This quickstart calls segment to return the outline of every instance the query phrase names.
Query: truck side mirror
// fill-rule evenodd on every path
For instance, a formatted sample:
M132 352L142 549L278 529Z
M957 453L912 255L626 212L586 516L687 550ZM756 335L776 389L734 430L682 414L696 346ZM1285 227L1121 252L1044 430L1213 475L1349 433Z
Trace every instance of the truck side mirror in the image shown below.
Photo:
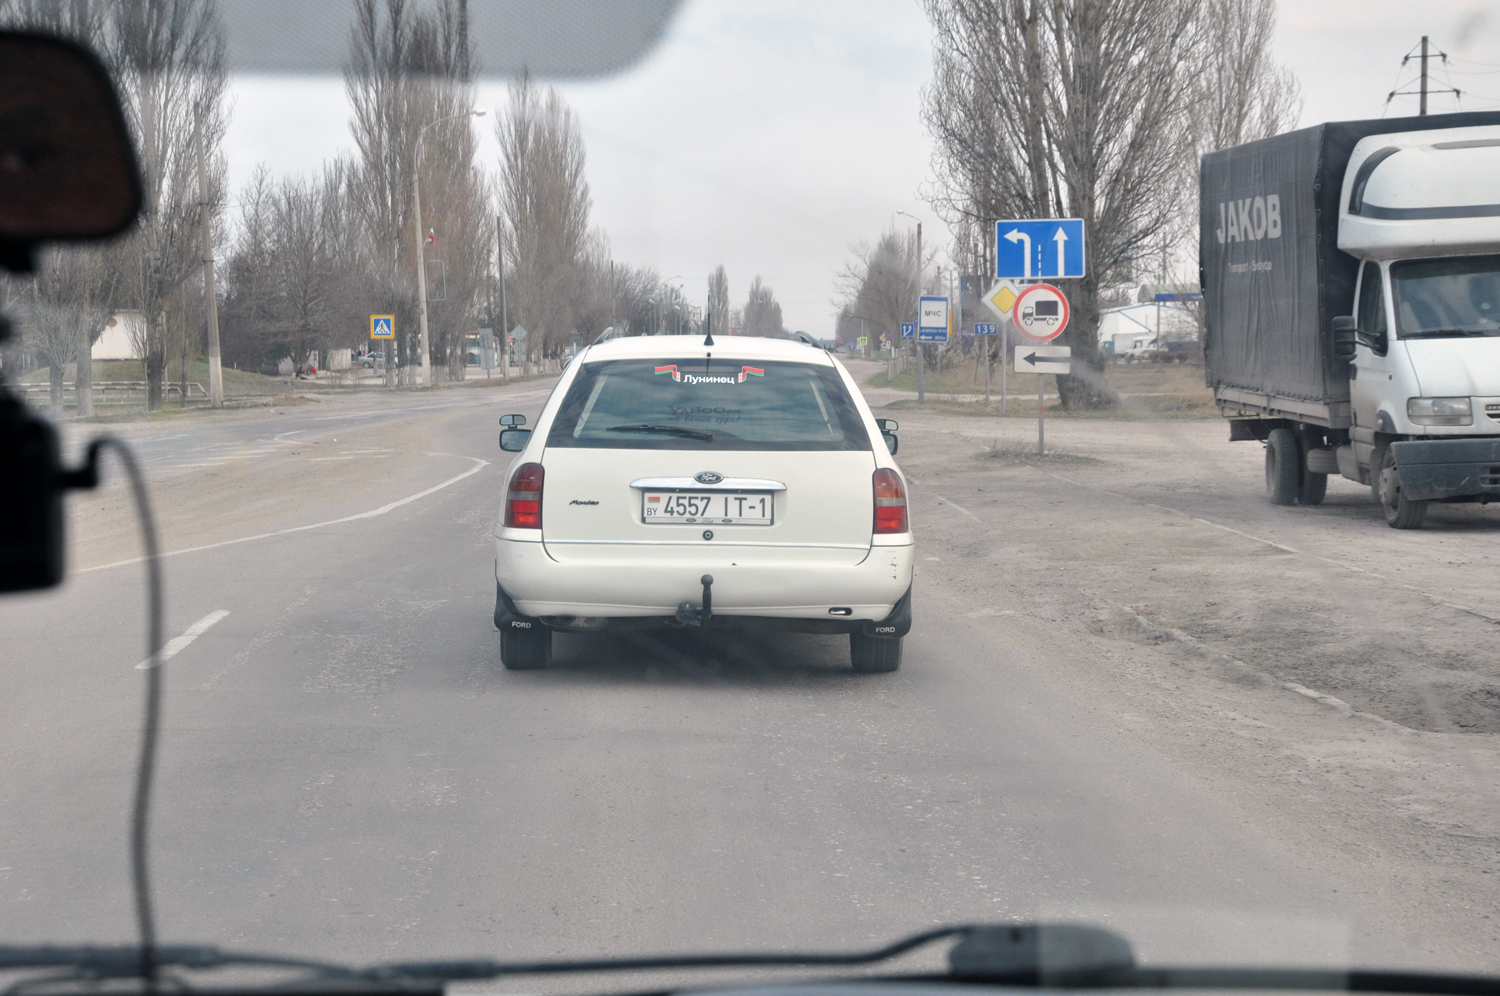
M513 427L525 426L527 420L524 415L516 414L508 414L500 417L499 422L500 426Z
M1340 316L1332 318L1332 331L1335 356L1342 359L1352 359L1356 354L1356 345L1359 337L1356 318L1352 316Z

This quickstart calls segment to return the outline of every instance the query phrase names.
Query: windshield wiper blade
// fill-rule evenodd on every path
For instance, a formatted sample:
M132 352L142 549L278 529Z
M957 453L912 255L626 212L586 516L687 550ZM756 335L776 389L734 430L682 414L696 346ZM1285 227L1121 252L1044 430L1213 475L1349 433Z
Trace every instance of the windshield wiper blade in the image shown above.
M1492 329L1446 329L1422 330L1406 334L1400 337L1406 339L1450 337L1488 336L1500 335L1500 327Z
M0 972L39 968L74 968L96 977L123 978L138 977L141 967L141 946L135 945L0 945ZM250 966L310 970L322 975L354 978L357 973L348 967L332 963L273 955L225 951L209 945L164 945L154 949L155 963L160 966L193 969L211 969L235 966Z
M362 969L296 958L223 951L213 946L167 945L154 949L158 966L194 970L234 967L302 969L308 973L289 982L217 989L194 984L191 991L237 996L272 993L401 993L407 996L441 996L446 982L483 980L520 975L718 968L811 967L857 966L885 962L948 937L958 940L948 953L948 972L869 977L893 980L1088 989L1247 989L1429 994L1433 996L1500 996L1500 978L1427 972L1258 967L1138 967L1128 940L1110 931L1082 924L963 924L921 932L880 948L850 952L720 953L570 960L500 961L485 959L386 963ZM74 968L78 979L129 978L140 973L141 947L121 946L0 946L0 971L46 968ZM21 980L13 990L39 980Z
M710 443L714 441L715 435L712 431L690 429L678 426L646 424L637 425L620 425L611 427L606 431L615 432L628 432L651 433L698 439Z

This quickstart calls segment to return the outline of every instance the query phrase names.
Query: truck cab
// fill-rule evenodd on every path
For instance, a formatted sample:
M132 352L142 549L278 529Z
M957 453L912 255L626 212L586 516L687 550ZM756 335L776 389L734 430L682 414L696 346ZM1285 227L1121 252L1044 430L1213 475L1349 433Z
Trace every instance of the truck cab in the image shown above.
M1360 140L1351 153L1340 199L1338 248L1358 260L1358 275L1350 315L1335 332L1335 351L1348 359L1350 424L1347 443L1335 450L1341 475L1369 484L1393 526L1419 526L1429 500L1487 500L1500 497L1500 180L1500 126L1375 135Z

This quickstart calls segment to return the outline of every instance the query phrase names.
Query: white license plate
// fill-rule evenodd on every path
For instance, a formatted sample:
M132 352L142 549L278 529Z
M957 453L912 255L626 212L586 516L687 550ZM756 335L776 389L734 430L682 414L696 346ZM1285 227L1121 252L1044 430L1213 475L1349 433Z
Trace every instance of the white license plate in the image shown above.
M646 491L643 495L643 521L647 523L766 525L772 524L773 495L765 493L704 493L656 492Z

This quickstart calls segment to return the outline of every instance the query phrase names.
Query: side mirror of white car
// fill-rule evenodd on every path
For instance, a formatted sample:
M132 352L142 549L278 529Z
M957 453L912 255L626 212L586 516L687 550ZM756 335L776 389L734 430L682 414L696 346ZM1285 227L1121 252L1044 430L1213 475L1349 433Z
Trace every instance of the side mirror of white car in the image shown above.
M521 452L526 446L532 433L532 429L512 428L507 428L502 430L499 436L499 445L501 450L507 452Z

